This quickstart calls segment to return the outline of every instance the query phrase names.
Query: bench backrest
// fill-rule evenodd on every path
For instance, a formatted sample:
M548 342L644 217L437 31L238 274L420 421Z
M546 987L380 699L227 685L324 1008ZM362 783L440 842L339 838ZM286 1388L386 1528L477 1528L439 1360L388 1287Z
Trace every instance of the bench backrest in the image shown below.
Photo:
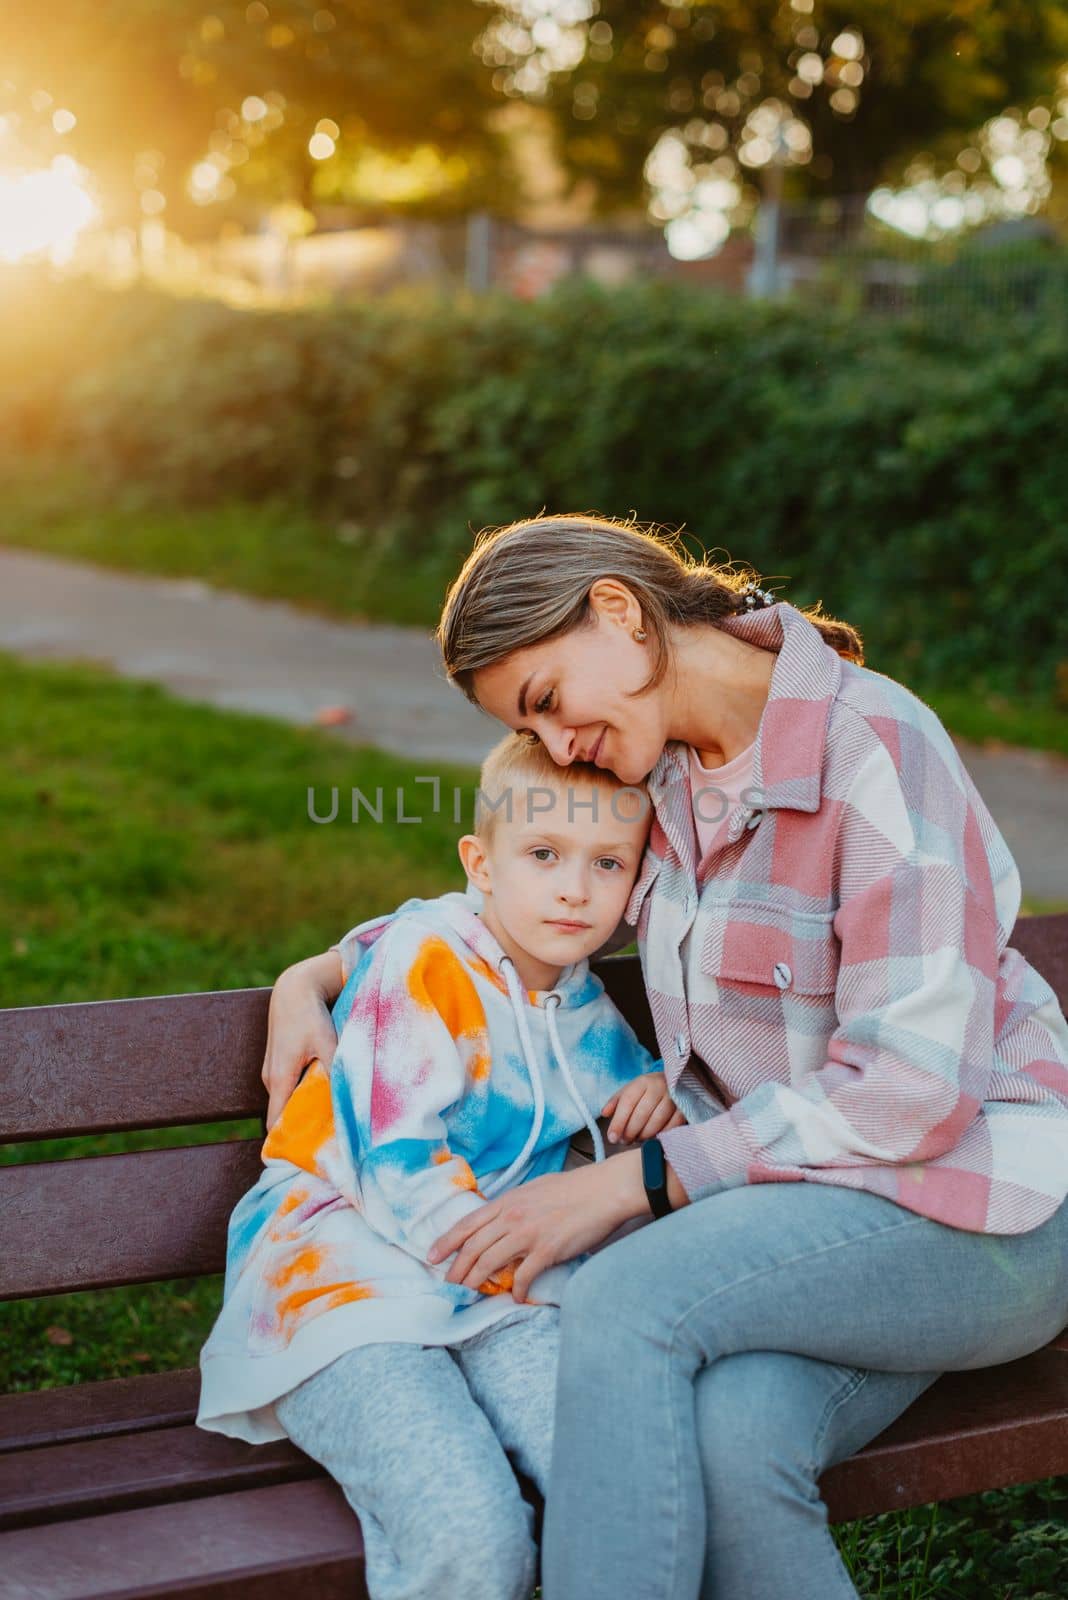
M264 1117L266 1098L261 1079L270 988L0 1010L0 1143L251 1118ZM6 1222L0 1261L0 1300L216 1273L224 1269L227 1220L236 1201L257 1180L263 1132L251 1139L0 1167L0 1213ZM1010 941L1049 981L1068 1010L1068 913L1019 919ZM637 959L609 957L596 966L612 997L650 1049L656 1046Z

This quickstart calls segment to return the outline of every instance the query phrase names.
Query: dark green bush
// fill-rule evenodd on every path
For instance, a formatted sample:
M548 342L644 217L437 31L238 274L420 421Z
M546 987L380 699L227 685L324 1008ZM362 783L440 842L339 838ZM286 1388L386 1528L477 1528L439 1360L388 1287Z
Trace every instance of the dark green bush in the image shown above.
M815 601L862 627L873 666L910 675L908 680L1053 694L1058 664L1068 660L1068 592L1064 508L1068 501L1068 324L1064 318L878 321L835 310L757 304L657 282L609 292L572 282L540 302L405 295L348 307L257 312L141 291L118 294L76 283L23 285L14 273L0 309L9 376L0 389L0 454L89 465L102 494L177 505L278 498L351 521L392 544L408 563L458 563L476 528L540 511L590 509L679 527L708 550L752 563L798 605Z

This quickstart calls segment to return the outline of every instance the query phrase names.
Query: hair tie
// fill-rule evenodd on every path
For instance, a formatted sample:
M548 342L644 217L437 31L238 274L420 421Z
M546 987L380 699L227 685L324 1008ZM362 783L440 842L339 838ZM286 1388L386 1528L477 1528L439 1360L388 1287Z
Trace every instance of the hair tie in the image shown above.
M739 604L738 611L746 613L766 607L776 603L776 597L772 592L761 588L754 582L749 582L739 592Z

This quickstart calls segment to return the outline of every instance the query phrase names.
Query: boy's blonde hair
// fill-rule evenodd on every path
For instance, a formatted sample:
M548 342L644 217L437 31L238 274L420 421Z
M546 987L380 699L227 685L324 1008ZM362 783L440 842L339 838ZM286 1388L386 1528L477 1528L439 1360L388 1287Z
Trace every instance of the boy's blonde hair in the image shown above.
M625 789L628 793L615 804L613 813L618 820L626 822L648 813L650 805L645 784L627 785L612 771L587 762L577 761L567 766L557 765L538 737L524 733L509 732L489 753L482 765L474 831L487 847L492 843L498 818L502 812L507 817L515 812L500 800L510 792L513 800L536 786L563 793L570 785L580 784L594 787L613 795Z

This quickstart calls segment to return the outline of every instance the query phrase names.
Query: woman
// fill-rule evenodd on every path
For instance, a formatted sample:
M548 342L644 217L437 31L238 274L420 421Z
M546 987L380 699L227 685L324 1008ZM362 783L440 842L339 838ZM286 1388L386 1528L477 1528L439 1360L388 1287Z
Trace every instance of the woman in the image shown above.
M464 1220L437 1243L451 1280L473 1285L513 1261L517 1296L546 1265L594 1247L629 1218L659 1216L591 1256L564 1294L555 1446L542 1549L545 1598L813 1600L856 1593L836 1552L816 1486L820 1472L873 1438L942 1372L1010 1361L1047 1343L1068 1320L1068 1033L1051 988L1006 942L1020 908L1019 872L937 716L899 683L866 669L855 629L794 607L634 526L574 515L535 518L480 537L448 595L438 632L449 676L486 712L539 738L559 764L588 758L634 784L648 775L654 815L648 850L628 906L671 1093L689 1123L662 1134L666 1194L640 1152L534 1181ZM336 964L330 955L288 970L274 998L265 1079L276 1107L306 1060L331 1048L316 990Z

